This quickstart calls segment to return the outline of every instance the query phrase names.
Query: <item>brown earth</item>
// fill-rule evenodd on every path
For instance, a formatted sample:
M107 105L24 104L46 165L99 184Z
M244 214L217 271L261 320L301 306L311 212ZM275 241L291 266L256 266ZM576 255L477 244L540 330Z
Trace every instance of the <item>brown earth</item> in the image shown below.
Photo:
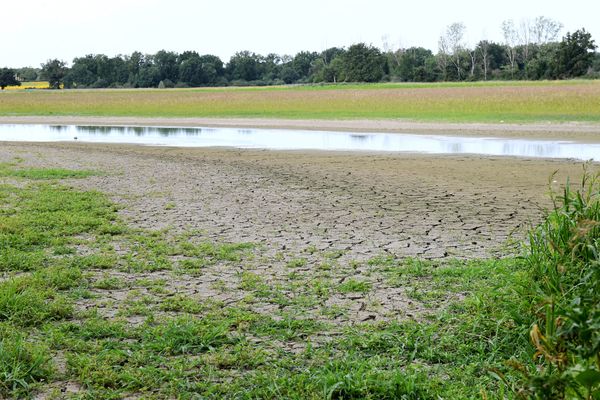
M125 206L122 213L134 226L149 228L201 229L216 239L238 242L259 242L278 250L301 250L312 246L325 251L344 251L350 259L363 259L384 253L428 258L453 257L482 257L505 254L503 247L514 232L519 239L525 228L539 221L544 207L548 205L548 178L557 169L556 184L581 174L581 163L572 161L464 156L446 156L317 152L281 152L258 150L160 148L121 145L4 143L0 151L0 160L6 160L19 155L35 165L71 168L89 168L111 172L107 175L73 182L76 186L103 191Z
M154 299L150 307L159 308L164 296L183 295L201 304L216 302L225 306L243 304L253 311L273 316L288 312L339 324L409 318L420 319L464 295L448 292L434 302L416 300L410 292L412 286L394 286L377 266L370 267L365 261L381 255L435 259L501 257L515 251L511 238L520 239L528 227L540 220L547 205L548 178L558 169L552 185L555 189L570 176L573 180L582 173L581 163L572 161L464 156L440 156L382 153L304 152L202 148L174 148L82 143L1 143L0 162L23 158L21 165L100 170L108 174L67 182L75 187L102 191L123 206L120 213L130 226L151 229L169 228L169 233L200 232L200 240L219 242L251 242L258 245L251 258L240 263L211 265L202 269L201 275L183 275L170 271L136 273L114 270L91 271L94 281L111 275L126 283L123 289L95 290L97 297L79 302L79 308L96 308L109 319L117 315L132 301L143 296ZM255 274L270 287L279 287L292 304L281 309L273 300L258 299L248 302L248 292L242 288L243 273ZM368 282L371 289L366 293L332 293L321 301L299 307L302 298L322 280L338 286L349 280ZM137 283L140 278L166 281L165 294L157 295ZM126 318L132 325L144 319L135 315Z

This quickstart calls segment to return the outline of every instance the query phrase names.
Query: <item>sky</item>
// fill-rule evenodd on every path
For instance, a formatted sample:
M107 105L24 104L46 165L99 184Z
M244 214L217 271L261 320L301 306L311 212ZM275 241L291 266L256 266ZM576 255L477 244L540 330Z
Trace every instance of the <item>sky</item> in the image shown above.
M600 0L571 2L548 0L506 0L490 2L455 0L451 1L353 0L308 0L289 2L282 0L223 0L219 1L191 0L29 0L25 2L3 1L0 25L0 67L39 66L48 59L58 58L70 64L75 57L99 53L111 56L133 52L154 53L162 49L178 52L193 50L203 54L216 54L226 63L236 51L249 50L264 55L272 53L293 55L302 50L321 51L332 46L347 47L354 43L363 42L384 49L384 44L393 49L420 46L436 51L438 39L448 25L461 21L466 27L465 43L471 45L482 39L503 42L500 26L503 20L512 19L518 24L521 20L542 15L563 22L562 34L585 27L600 46Z

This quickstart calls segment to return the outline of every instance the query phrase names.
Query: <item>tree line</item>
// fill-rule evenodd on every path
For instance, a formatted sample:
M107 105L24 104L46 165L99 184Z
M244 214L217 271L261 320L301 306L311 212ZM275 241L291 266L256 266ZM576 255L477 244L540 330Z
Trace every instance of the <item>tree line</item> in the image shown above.
M54 59L42 64L42 68L0 69L0 85L4 84L1 77L13 76L18 81L42 79L48 80L52 88L93 88L126 87L134 88L157 87L163 88L176 87L266 85L336 82L379 82L386 81L413 82L565 79L579 77L600 78L600 54L595 52L597 47L590 34L583 28L557 39L563 24L545 17L539 17L533 20L527 20L518 25L511 20L502 23L503 43L481 40L473 47L468 47L464 41L466 29L460 22L449 25L439 39L437 54L420 46L393 50L386 45L384 50L360 42L347 48L332 47L321 52L302 51L293 56L270 54L265 56L248 51L235 53L226 64L217 56L208 54L202 55L194 51L179 53L163 50L153 54L134 53L112 57L101 54L92 54L74 59L70 69L64 61Z

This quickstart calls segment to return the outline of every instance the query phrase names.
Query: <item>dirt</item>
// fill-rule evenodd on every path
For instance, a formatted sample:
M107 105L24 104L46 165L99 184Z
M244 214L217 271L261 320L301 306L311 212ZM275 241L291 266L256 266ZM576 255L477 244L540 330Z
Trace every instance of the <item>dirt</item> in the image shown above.
M147 229L169 229L169 233L199 231L203 239L218 242L253 242L260 250L253 258L236 265L215 265L204 268L200 276L182 276L166 271L138 274L109 273L126 283L125 289L100 290L96 299L81 301L80 308L97 308L106 318L113 318L122 310L132 289L137 289L136 296L153 294L134 282L140 278L166 280L166 295L182 294L203 304L213 300L224 305L246 304L247 292L240 289L240 272L257 274L271 287L289 287L291 272L307 285L322 277L338 285L349 279L369 282L372 288L366 293L333 293L322 303L307 306L302 312L305 317L341 324L409 318L418 319L460 298L461 293L449 294L439 303L417 301L408 292L410 287L395 288L380 274L366 264L367 260L383 255L432 259L500 257L515 253L515 240L521 239L530 226L539 222L550 203L547 195L549 178L558 169L551 185L557 190L569 175L574 181L582 172L582 163L568 160L528 159L468 156L440 156L401 154L243 150L215 148L173 148L126 145L72 143L1 143L0 163L21 158L23 166L55 167L104 171L103 175L67 181L70 186L104 192L122 206L120 213L130 226ZM259 300L247 305L252 311L273 316L289 311L268 300ZM299 258L306 261L290 269L289 262ZM284 291L292 301L299 293ZM135 315L130 323L135 326L142 320ZM107 271L93 271L99 280ZM332 270L322 270L324 264L333 264Z
M108 193L125 208L120 213L135 226L154 229L170 228L202 230L212 238L234 242L262 243L275 250L298 251L313 247L321 251L343 251L346 258L361 260L385 253L403 257L439 258L444 257L474 258L506 254L507 238L519 238L526 228L540 220L543 208L549 205L547 194L548 180L553 171L558 170L557 185L568 176L575 177L581 173L581 163L572 161L464 156L444 156L315 152L281 152L254 150L159 148L122 145L4 143L0 149L0 160L8 160L18 155L35 165L71 168L88 168L109 172L108 175L73 181L74 185Z

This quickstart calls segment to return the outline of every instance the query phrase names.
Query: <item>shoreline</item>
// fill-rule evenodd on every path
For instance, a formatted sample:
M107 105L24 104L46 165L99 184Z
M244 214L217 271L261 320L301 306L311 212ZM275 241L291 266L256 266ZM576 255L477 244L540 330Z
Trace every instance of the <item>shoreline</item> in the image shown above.
M225 127L236 128L281 129L390 133L433 134L452 136L490 136L504 138L540 139L555 140L568 140L576 142L600 143L600 124L571 122L559 123L534 123L530 124L502 123L497 124L483 123L420 122L405 120L369 120L365 119L349 120L326 120L247 118L220 118L112 117L80 116L0 116L0 124L44 124L77 125L120 126L162 126L185 127Z

